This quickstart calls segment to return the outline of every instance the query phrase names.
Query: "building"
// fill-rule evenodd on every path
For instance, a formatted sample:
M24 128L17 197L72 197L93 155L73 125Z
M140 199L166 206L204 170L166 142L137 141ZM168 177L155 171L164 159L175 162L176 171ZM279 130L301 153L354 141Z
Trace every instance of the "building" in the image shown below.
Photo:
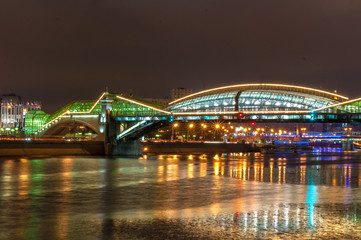
M28 111L33 110L41 110L41 105L40 101L22 101L21 97L12 93L10 94L3 94L0 100L1 105L0 116L0 126L2 129L11 128L11 129L15 128L22 129L24 126L24 118Z
M175 88L177 89L172 89L171 92L171 101L174 101L175 100L191 94L192 94L193 90L192 89L182 88Z

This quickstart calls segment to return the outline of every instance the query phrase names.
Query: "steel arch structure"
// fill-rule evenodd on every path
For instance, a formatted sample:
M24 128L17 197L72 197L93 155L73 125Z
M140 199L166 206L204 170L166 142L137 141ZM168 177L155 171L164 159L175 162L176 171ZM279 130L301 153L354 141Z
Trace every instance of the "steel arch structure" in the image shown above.
M349 99L347 97L334 93L328 92L321 90L292 85L276 84L241 84L216 88L203 91L189 95L171 102L167 109L175 115L185 115L198 114L203 115L212 114L232 114L241 112L247 114L275 114L279 113L292 114L305 114L317 109L341 103Z

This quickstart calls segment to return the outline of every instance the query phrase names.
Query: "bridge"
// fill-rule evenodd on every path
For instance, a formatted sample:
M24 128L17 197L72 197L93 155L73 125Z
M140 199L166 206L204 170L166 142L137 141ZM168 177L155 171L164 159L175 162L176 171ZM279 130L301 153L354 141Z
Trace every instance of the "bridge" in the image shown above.
M82 131L91 138L104 141L110 154L117 154L127 152L135 152L139 147L139 138L152 131L168 125L174 121L208 121L221 120L241 122L253 121L270 122L361 122L361 98L351 100L344 96L322 90L299 86L280 84L240 84L215 88L195 93L173 101L167 106L162 106L139 99L118 94L104 92L97 100L81 101L75 101L65 106L53 114L47 114L42 111L29 111L25 118L25 134L29 136L48 137L58 137L71 136L77 132Z

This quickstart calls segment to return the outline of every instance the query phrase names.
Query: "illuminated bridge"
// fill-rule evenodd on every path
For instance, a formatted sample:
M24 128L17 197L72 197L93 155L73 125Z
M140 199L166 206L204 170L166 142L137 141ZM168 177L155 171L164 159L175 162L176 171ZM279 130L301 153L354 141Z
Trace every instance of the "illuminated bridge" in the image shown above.
M241 84L210 89L189 95L171 102L168 106L159 106L140 99L126 97L121 94L103 93L98 100L82 101L74 101L51 115L40 111L29 111L25 119L25 133L30 136L40 136L45 137L64 136L70 133L74 129L87 129L92 131L88 134L113 145L122 142L128 142L138 138L158 128L165 126L175 120L183 121L196 120L258 121L281 122L361 122L361 98L351 100L344 96L322 90L298 86L279 84Z

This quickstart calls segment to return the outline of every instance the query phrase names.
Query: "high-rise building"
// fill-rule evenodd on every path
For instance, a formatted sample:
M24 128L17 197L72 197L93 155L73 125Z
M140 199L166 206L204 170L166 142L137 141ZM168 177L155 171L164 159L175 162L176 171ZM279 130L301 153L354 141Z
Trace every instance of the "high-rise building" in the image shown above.
M172 89L171 92L171 101L174 101L175 100L191 94L192 94L193 90L192 89L182 88L175 88L177 89Z
M12 93L10 94L3 94L0 100L1 105L0 118L0 128L23 128L24 124L24 119L27 112L31 110L41 110L41 105L40 101L22 101L20 96L16 95Z

